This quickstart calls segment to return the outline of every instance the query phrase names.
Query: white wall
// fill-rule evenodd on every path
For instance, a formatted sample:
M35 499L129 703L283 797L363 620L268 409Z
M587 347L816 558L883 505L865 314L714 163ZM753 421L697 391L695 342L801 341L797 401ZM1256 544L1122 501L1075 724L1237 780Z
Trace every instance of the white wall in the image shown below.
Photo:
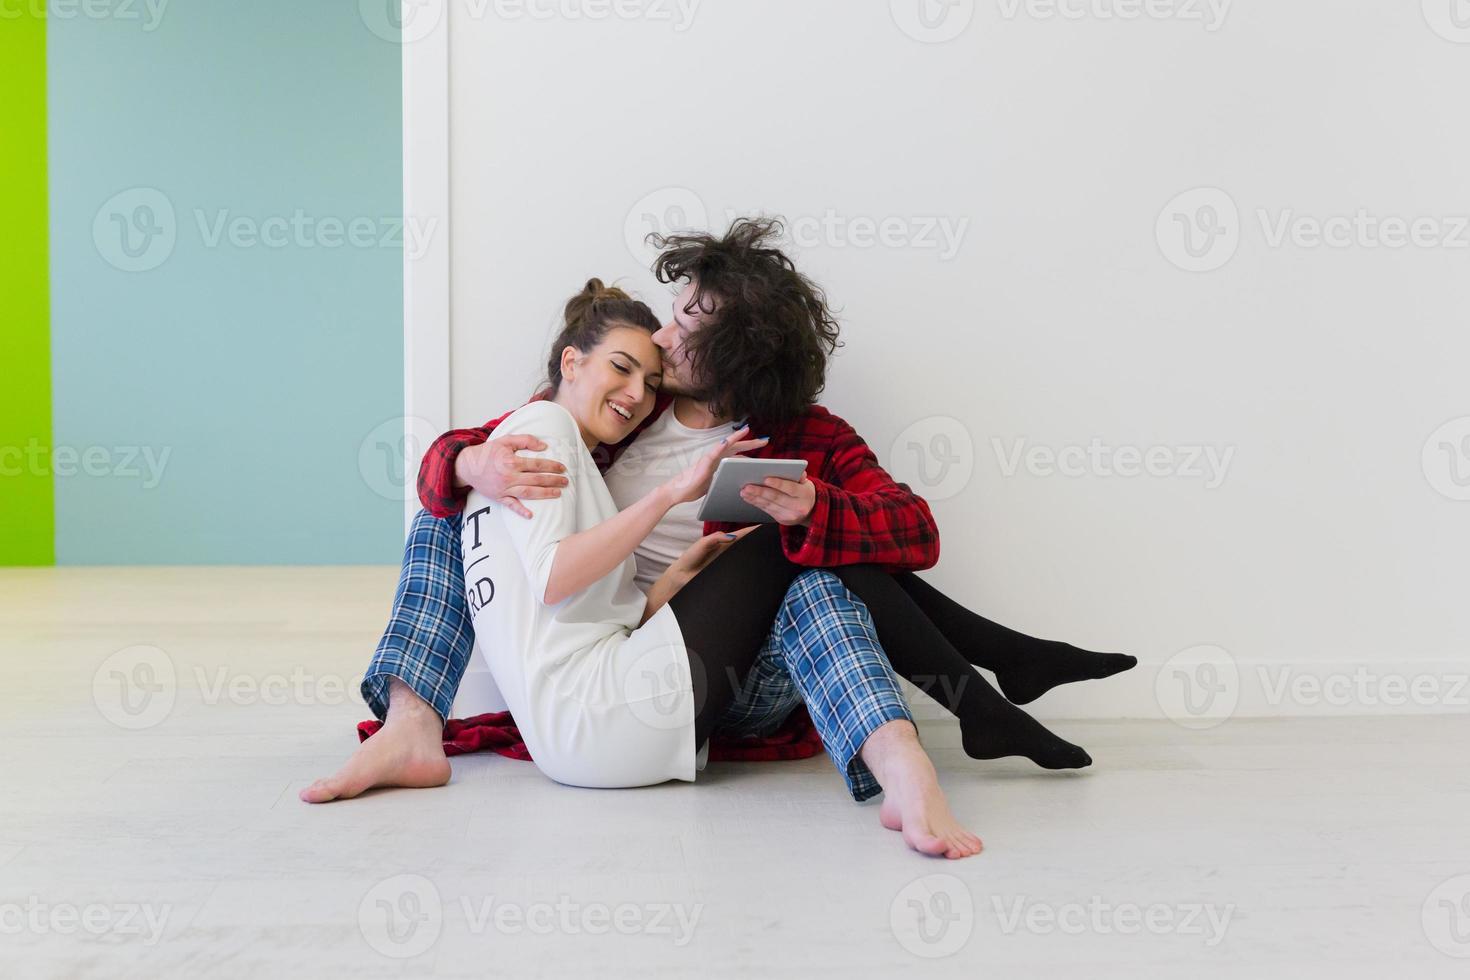
M823 401L852 422L889 466L931 498L943 535L943 559L931 579L984 613L1026 631L1139 654L1151 665L1128 680L1057 692L1036 706L1042 716L1194 714L1295 712L1466 709L1467 627L1458 601L1470 591L1470 512L1450 464L1470 469L1469 422L1424 446L1441 423L1470 416L1470 232L1453 219L1470 213L1470 136L1462 98L1470 86L1470 47L1447 17L1451 5L1313 0L1208 7L1203 0L1150 0L1175 18L1104 19L1129 1L1072 0L1065 19L1043 4L924 2L954 39L924 44L911 0L702 0L689 22L672 2L620 4L640 17L595 19L569 0L493 4L456 0L451 8L452 407L455 423L476 423L518 404L535 383L560 303L588 276L621 277L666 312L669 300L630 246L649 214L723 227L728 212L768 211L795 220L804 240L792 251L841 309L846 338ZM1072 477L1022 462L1008 474L1010 451L1089 446L1160 447L1156 467L1183 465L1188 446L1230 455L1218 487L1199 475L1112 477L1092 463ZM1364 210L1377 218L1437 219L1419 230L1459 247L1314 247L1271 241L1281 216L1325 219ZM1206 222L1200 203L1239 209L1201 261L1218 269L1186 272L1174 214ZM1175 653L1205 643L1215 667L1158 670ZM1338 676L1328 698L1288 686L1303 673ZM910 443L942 449L949 438L949 470L932 453L922 473ZM952 247L929 247L929 225L961 232ZM863 244L864 225L888 220L888 242ZM1403 706L1385 672L1421 685ZM1168 208L1178 193L1214 187Z

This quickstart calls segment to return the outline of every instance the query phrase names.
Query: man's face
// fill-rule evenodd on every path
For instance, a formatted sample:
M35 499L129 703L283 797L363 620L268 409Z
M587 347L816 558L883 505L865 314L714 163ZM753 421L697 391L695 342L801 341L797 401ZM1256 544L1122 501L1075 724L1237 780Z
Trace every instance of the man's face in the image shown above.
M660 330L653 334L653 342L663 351L663 375L662 390L677 395L696 396L701 387L693 377L686 346L689 339L696 331L714 319L714 308L708 296L702 299L704 306L686 312L696 293L696 285L691 281L680 292L673 302L672 318Z

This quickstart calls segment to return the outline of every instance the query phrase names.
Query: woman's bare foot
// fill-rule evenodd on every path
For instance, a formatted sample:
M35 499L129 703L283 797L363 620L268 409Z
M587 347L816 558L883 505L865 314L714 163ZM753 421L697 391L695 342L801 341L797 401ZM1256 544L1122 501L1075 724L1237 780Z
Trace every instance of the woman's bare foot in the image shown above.
M435 711L404 685L394 681L390 687L390 707L384 726L360 745L344 766L334 775L317 780L299 794L301 800L311 804L355 797L369 789L380 787L430 788L443 785L449 781L451 769L442 747L442 723Z
M887 723L872 734L863 746L862 756L884 789L885 797L879 811L880 821L884 827L901 832L906 844L921 853L955 859L972 856L984 849L981 840L962 826L949 809L931 762L919 743L913 725L905 721Z

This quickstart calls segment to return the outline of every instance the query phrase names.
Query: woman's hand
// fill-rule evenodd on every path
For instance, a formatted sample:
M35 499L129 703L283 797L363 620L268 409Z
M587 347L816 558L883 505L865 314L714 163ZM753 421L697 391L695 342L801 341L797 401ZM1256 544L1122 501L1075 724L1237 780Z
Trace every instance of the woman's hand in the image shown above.
M669 568L665 574L673 572L682 577L685 583L696 575L738 540L762 525L752 525L733 532L717 532L703 536L691 545Z
M646 598L645 611L641 622L645 622L716 558L742 537L761 526L753 525L731 533L718 532L704 536L691 545L651 586Z
M719 443L704 454L693 464L662 486L670 496L671 505L697 500L705 495L720 461L763 446L769 441L769 436L751 440L742 440L749 431L748 424L733 432Z

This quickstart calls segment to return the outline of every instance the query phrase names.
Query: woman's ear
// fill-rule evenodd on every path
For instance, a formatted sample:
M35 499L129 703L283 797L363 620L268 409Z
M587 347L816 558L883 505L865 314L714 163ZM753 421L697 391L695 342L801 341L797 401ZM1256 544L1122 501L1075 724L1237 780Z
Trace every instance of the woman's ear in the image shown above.
M573 379L575 372L575 366L578 360L580 352L573 345L568 345L563 349L560 361L561 375L563 380L569 381Z

